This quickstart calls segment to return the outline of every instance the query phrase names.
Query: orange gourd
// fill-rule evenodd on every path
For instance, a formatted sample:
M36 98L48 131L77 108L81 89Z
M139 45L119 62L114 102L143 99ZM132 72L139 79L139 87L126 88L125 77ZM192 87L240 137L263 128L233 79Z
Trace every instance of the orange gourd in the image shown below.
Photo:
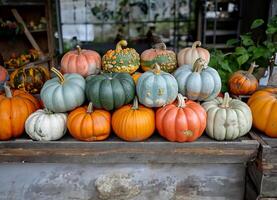
M69 114L67 123L67 127L70 133L75 139L83 141L97 141L104 140L109 136L111 128L111 117L110 113L104 110L100 110L100 109L93 110L93 106L91 102L88 106L80 107L79 107L74 110Z
M265 88L267 89L260 90L256 92L249 98L248 103L249 106L252 112L253 120L253 126L263 132L268 136L277 138L277 88Z
M137 84L139 77L143 74L139 72L135 72L132 76L133 80L134 80L135 84Z
M29 115L39 109L39 104L38 102L33 96L26 92L18 90L15 90L13 93L7 85L4 86L5 91L5 95L0 95L0 140L9 140L9 139L18 137L22 135L24 131L25 122Z
M239 95L244 95L251 94L256 90L258 86L258 82L254 75L252 74L254 69L257 65L255 65L255 61L254 63L251 63L251 65L248 71L243 71L241 70L234 73L229 79L228 83L229 89L232 94Z
M178 103L169 104L165 106L158 109L156 113L156 126L159 134L165 138L170 141L177 142L190 142L195 140L200 137L203 133L206 127L206 120L207 116L205 111L203 107L197 103L190 100L185 101L183 96L180 94L178 94L177 99Z
M138 104L138 101L136 97L135 98L133 104L134 105L126 105L122 107L115 111L112 117L112 126L114 131L117 136L124 140L129 141L140 141L144 140L148 138L154 133L155 127L155 115L153 110L151 109Z

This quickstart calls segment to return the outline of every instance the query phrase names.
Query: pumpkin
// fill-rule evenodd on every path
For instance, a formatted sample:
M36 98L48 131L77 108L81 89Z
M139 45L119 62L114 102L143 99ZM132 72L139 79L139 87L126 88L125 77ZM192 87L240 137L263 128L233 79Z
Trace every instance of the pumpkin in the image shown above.
M252 112L253 118L253 126L259 130L263 132L270 137L277 137L277 88L268 88L261 90L257 91L249 98L248 102L247 102Z
M148 138L154 133L155 129L155 115L153 110L151 109L138 104L138 100L135 96L133 103L133 105L126 105L120 108L113 113L112 120L112 127L116 135L122 139L128 141L140 141L144 140Z
M77 73L85 77L86 77L90 75L97 74L100 72L101 68L101 58L100 56L96 51L90 50L81 49L80 46L76 46L77 50L70 51L65 54L62 58L61 63L61 72L64 73Z
M206 101L211 100L218 96L221 89L221 79L217 71L211 67L207 66L205 60L201 58L198 58L192 67L192 65L184 65L178 68L173 74L176 79L178 83L178 88L180 93L185 96L192 100Z
M9 140L9 139L18 137L22 135L24 131L24 126L25 122L29 115L38 109L39 109L39 104L37 100L27 92L16 90L12 93L10 89L6 84L4 87L5 91L5 95L0 95L0 120L1 124L0 129L0 140Z
M160 107L166 104L172 103L176 98L178 93L178 86L177 82L174 77L170 74L166 72L161 71L160 67L156 62L154 70L148 71L142 74L138 81L136 88L137 93L139 100L140 103L148 107Z
M133 80L134 80L135 84L137 84L139 77L143 74L139 72L135 72L132 76Z
M90 102L91 101L96 108L103 108L107 110L112 110L120 107L132 101L135 95L135 84L130 74L126 73L102 73L102 74L94 76L87 78L86 91L86 95Z
M233 140L244 135L248 133L251 128L252 124L252 116L251 111L247 104L237 99L230 98L228 93L225 93L224 98L218 97L217 98L202 104L207 113L207 122L206 133L212 138L219 140Z
M239 95L244 95L251 94L256 90L258 86L258 82L254 75L252 74L255 67L257 67L257 65L255 65L255 62L253 62L248 70L249 71L246 71L240 70L236 72L230 77L228 82L229 90L232 94Z
M199 41L195 41L190 49L190 47L185 48L181 50L180 51L177 56L178 61L178 65L181 66L186 64L187 65L193 65L198 58L201 58L205 60L207 64L209 63L210 59L210 55L209 51L205 49L200 47L201 46L201 42Z
M12 72L11 76L10 77L10 83L12 87L18 89L22 89L25 91L32 93L39 93L45 82L50 78L50 74L47 67L40 65L41 66L23 67L19 68Z
M0 82L3 82L7 80L8 78L8 73L6 69L0 65Z
M46 141L57 140L64 136L67 130L66 125L67 118L67 114L65 113L54 113L50 111L47 109L41 110L43 109L39 109L28 117L25 123L25 130L28 135L34 140L42 141Z
M57 77L51 79L46 82L41 90L40 95L45 107L52 111L57 113L70 111L83 104L85 99L85 92L84 94L85 86L85 79L80 75L75 73L62 75L57 69L51 67L51 71L55 73Z
M111 128L111 115L108 111L96 109L97 110L93 110L93 104L90 102L88 106L81 107L77 108L70 113L68 117L67 127L71 135L78 140L85 141L98 141L106 139L109 136Z
M185 101L183 96L179 93L177 97L178 101L176 106L176 103L167 105L158 109L156 113L156 126L159 134L168 140L174 142L187 142L194 141L202 135L206 127L206 112L202 106L190 100Z
M133 73L139 68L140 64L140 59L139 55L136 51L136 50L132 48L128 48L122 49L122 46L127 46L127 42L126 40L122 40L117 43L116 48L115 50L110 50L106 52L102 59L102 66L104 71L109 72L124 72L132 74Z
M141 55L141 66L144 71L146 71L151 70L155 63L158 63L163 71L168 72L173 72L177 67L177 62L176 55L173 51L169 50L166 49L166 45L163 43L159 43L155 45L155 48L149 49L144 51Z

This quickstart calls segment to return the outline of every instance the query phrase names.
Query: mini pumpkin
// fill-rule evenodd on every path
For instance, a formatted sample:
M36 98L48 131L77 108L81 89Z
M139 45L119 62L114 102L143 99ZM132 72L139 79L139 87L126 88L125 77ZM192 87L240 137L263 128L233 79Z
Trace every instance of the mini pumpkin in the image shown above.
M12 92L9 87L5 85L4 87L5 91L5 95L0 95L0 120L1 124L0 129L0 140L7 140L21 136L23 134L25 122L29 115L34 112L39 108L39 104L37 100L27 92L16 90Z
M139 68L140 64L140 59L139 55L136 51L136 50L132 48L128 48L122 49L122 46L127 46L127 42L126 40L122 40L117 43L116 48L115 50L110 50L106 52L102 59L102 66L104 71L109 72L124 72L132 74L133 73Z
M10 77L10 83L13 88L19 89L23 89L23 90L34 94L35 93L39 93L45 82L50 78L50 74L48 68L42 65L38 66L24 67L19 68L12 72L11 76Z
M67 130L66 125L67 118L67 114L65 113L54 113L50 111L47 109L41 110L43 109L39 109L28 117L25 123L25 130L28 135L34 140L42 141L46 141L57 140L64 136Z
M169 50L166 49L166 45L163 43L157 43L154 48L146 50L141 54L141 66L144 71L146 71L151 70L155 63L158 63L163 71L172 73L177 67L177 62L176 55L173 51Z
M240 70L236 72L230 77L228 82L229 90L232 94L239 95L244 95L251 94L256 90L258 86L258 82L254 75L252 74L255 67L257 67L257 65L255 65L255 62L253 62L248 70L249 71L246 71Z
M162 136L168 140L174 142L187 142L194 141L202 135L206 127L206 112L201 105L190 100L185 101L183 96L179 93L177 97L178 101L176 106L176 103L166 105L158 109L156 113L156 125L157 129L161 136Z
M205 60L208 65L210 59L210 55L209 51L205 49L200 47L201 46L201 42L199 41L195 41L192 46L191 48L185 48L181 50L180 51L178 54L178 64L179 66L186 65L193 65L198 58L201 58Z
M189 98L190 100L207 101L211 100L218 96L221 89L221 79L217 71L207 65L205 59L200 58L195 61L194 65L184 65L178 68L173 74L176 79L178 83L178 88L180 93L185 96Z
M270 137L272 137L277 138L277 88L268 88L261 90L257 91L249 98L248 103L249 106L252 112L253 118L253 126L259 130L263 132Z
M135 98L133 104L134 105L126 105L120 108L113 113L112 120L112 126L114 131L117 136L124 140L129 141L140 141L144 140L148 138L154 133L155 129L155 115L153 110L151 109L138 104L138 101L136 97Z
M61 72L64 73L77 73L85 77L89 76L90 75L94 75L99 73L101 69L101 58L99 54L96 51L90 50L81 49L80 46L76 46L77 50L70 51L66 53L63 57L61 61Z
M51 67L51 71L55 73L57 77L51 79L46 82L41 90L40 95L45 107L52 111L57 113L70 111L83 104L85 99L85 79L80 75L75 73L62 75L57 69Z
M234 140L248 133L252 126L252 116L251 111L247 104L237 99L230 98L228 93L225 93L224 98L218 97L217 98L202 104L207 113L207 122L206 133L212 138L219 140Z
M136 89L139 100L140 103L148 107L160 107L166 104L172 103L176 98L178 93L178 86L177 82L174 77L170 74L166 72L161 71L160 67L156 62L154 70L148 71L142 74L138 81L137 86L136 84Z
M111 115L108 111L96 109L97 110L93 110L93 104L90 102L88 106L81 107L77 108L70 113L68 119L67 126L70 133L75 139L85 141L98 141L106 139L109 136L111 128Z
M86 90L86 94L87 98L91 101L96 108L103 108L107 110L112 110L120 107L132 101L135 95L135 84L130 74L126 73L102 73L102 74L94 76L87 78Z

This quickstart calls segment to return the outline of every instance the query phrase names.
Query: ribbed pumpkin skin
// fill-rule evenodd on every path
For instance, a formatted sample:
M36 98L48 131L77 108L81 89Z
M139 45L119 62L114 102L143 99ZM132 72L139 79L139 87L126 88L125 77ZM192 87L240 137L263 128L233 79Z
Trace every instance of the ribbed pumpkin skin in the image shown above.
M61 72L64 73L77 73L85 77L89 76L90 75L97 74L100 72L101 68L101 58L99 54L95 51L91 50L79 49L81 48L77 46L77 50L70 51L66 53L63 57L61 61Z
M202 68L199 72L195 71L193 66L189 65L184 65L180 67L173 73L173 75L176 79L178 83L178 89L181 94L187 97L191 100L208 101L214 99L219 93L221 89L221 79L217 71L214 69L208 66L205 69L202 65ZM203 61L204 60L199 60L199 62Z
M57 140L64 136L67 130L66 125L67 118L67 114L65 113L52 113L48 111L40 109L33 113L29 116L25 123L25 128L26 132L33 140L44 141L48 141Z
M260 90L256 92L249 98L248 103L249 106L252 112L253 118L253 126L263 132L270 137L272 137L276 138L277 136L277 89L275 88L269 88L261 90Z
M181 107L175 103L167 105L158 109L156 113L156 126L159 134L168 140L174 142L189 142L194 141L202 135L206 127L206 112L203 107L197 103L189 100L185 102L184 107Z
M174 77L170 74L159 70L158 71L152 70L154 71L148 71L142 74L138 81L137 86L136 84L136 89L139 100L140 103L148 107L160 107L166 104L172 103L176 98L178 93L178 86L177 82Z
M6 69L0 65L0 82L5 81L7 79L8 73Z
M68 129L70 133L75 139L83 141L98 141L106 139L109 136L111 128L111 114L108 112L104 110L95 110L91 112L86 111L88 110L87 106L83 106L85 107L80 107L72 111L69 115L67 125Z
M23 134L25 122L29 115L34 112L39 108L39 104L37 100L32 96L29 93L21 91L16 90L13 92L13 96L9 98L4 95L0 95L0 124L1 122L0 131L0 140L7 140L21 136Z
M140 141L144 140L148 138L154 133L155 129L155 115L153 110L149 108L147 108L141 105L138 106L138 109L131 109L134 107L131 105L125 105L114 112L112 118L112 126L114 131L117 136L124 140L129 141Z
M163 71L171 73L172 72L177 68L177 62L176 55L173 51L169 50L166 50L166 47L164 43L160 43L162 44L157 44L155 48L149 49L144 51L141 55L141 66L144 71L152 70L155 63L158 63Z
M204 49L205 48L198 47L196 46L201 46L201 42L200 41L196 41L196 43L195 41L190 49L190 47L182 49L178 54L178 64L179 66L186 65L193 65L198 58L201 58L205 60L207 64L208 63L209 63L210 58L210 54L208 50Z
M252 126L252 116L251 111L247 104L237 99L231 99L227 93L224 98L219 97L210 101L202 104L207 113L207 122L206 133L212 138L219 140L234 140L248 133Z
M135 93L135 84L130 74L126 73L104 73L99 75L93 76L87 79L86 90L86 95L89 100L93 103L94 107L99 108L103 108L106 110L112 110L120 107L123 105L128 103L134 99Z
M60 113L61 112L66 112L72 110L77 107L83 104L85 99L85 79L80 75L75 73L73 74L66 74L64 75L64 79L65 79L63 83L61 83L59 78L57 77L51 79L46 82L40 92L41 98L45 106L45 107L54 112Z

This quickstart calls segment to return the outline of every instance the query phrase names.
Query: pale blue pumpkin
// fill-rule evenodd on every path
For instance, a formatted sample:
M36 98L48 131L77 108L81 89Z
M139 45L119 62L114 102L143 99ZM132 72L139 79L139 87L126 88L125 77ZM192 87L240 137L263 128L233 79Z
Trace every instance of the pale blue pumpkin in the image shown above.
M138 80L138 82L136 88L138 98L140 103L148 107L160 107L167 104L171 103L176 99L178 92L178 86L177 82L174 77L170 74L162 71L160 70L160 66L157 64L155 64L155 69L151 71L148 71L142 74Z
M85 79L80 75L75 73L62 75L57 69L53 68L51 70L58 76L45 82L44 86L41 90L40 95L45 107L54 112L65 112L70 111L83 104L85 100Z
M202 58L198 58L195 62L193 66L189 65L183 65L176 70L173 75L176 79L178 83L178 89L181 94L192 100L204 101L208 101L213 99L218 96L221 89L221 78L216 70L206 65L206 61Z

